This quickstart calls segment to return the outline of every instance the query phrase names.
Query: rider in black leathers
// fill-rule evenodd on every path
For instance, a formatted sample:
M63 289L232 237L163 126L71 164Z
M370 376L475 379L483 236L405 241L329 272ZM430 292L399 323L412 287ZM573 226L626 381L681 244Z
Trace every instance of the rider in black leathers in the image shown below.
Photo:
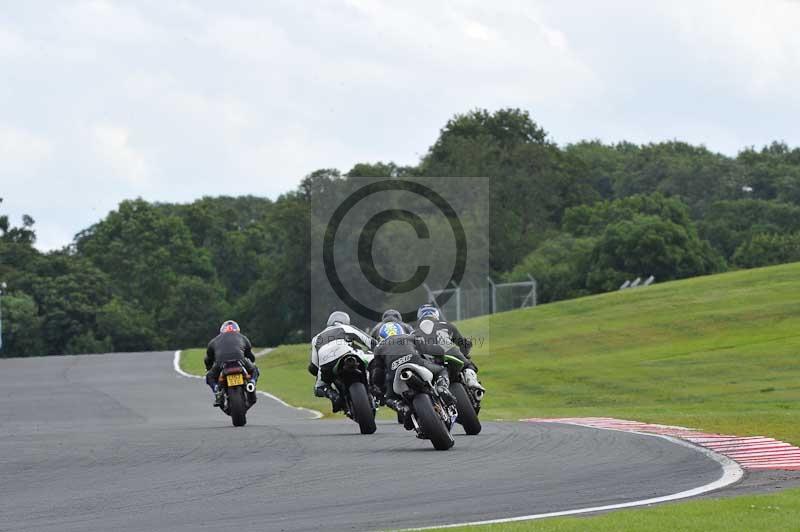
M218 379L224 363L232 361L241 360L250 376L253 383L257 381L260 372L255 364L255 357L252 352L252 346L249 339L240 332L239 325L234 321L230 320L223 323L220 329L220 334L209 342L206 355L204 361L207 372L206 377L206 382L215 394L214 407L222 406L224 399L223 390L217 386ZM251 393L251 402L256 402L255 393Z
M484 390L483 386L477 381L477 374L478 368L469 356L473 344L469 339L464 337L454 325L440 318L438 309L434 305L427 304L420 307L418 314L418 322L414 332L420 352L438 359L442 357L456 359L452 360L463 366L467 386Z
M381 321L376 324L370 331L370 336L377 341L381 340L379 333L381 326L387 323L398 323L406 334L413 332L413 327L410 325L402 321L402 315L399 311L392 309L388 309L383 313Z
M417 364L426 368L434 374L434 386L442 398L450 404L455 404L455 400L449 390L449 380L446 368L424 357L419 351L417 341L413 335L402 333L400 327L396 324L389 323L384 325L380 331L381 340L374 352L375 357L371 368L371 381L377 392L384 396L386 405L398 412L398 418L403 421L407 430L413 428L408 417L410 410L404 399L394 392L393 385L397 368L404 363L410 363Z

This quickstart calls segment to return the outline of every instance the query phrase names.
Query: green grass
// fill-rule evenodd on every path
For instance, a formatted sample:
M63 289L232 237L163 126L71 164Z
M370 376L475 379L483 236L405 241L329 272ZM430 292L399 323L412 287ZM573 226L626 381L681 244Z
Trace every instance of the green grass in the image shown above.
M742 435L764 434L800 444L800 263L717 275L557 303L463 322L462 332L490 330L489 346L474 352L489 393L481 416L511 419L529 416L609 416L680 425Z
M644 531L661 532L690 531L716 532L774 530L789 531L800 531L800 489L792 489L768 495L746 496L724 499L698 500L639 509L634 509L590 517L576 517L560 518L476 527L466 527L447 529L453 531L474 532L478 530L489 532L519 532L523 531L550 532L581 532L588 529L595 531Z
M517 419L525 417L605 416L681 425L740 435L769 435L800 445L800 263L654 285L647 288L600 295L465 321L459 325L463 333L488 337L473 353L488 391L481 415L483 419ZM615 513L589 518L564 518L485 527L497 531L536 530L550 531L593 530L800 530L800 489L768 495L697 501ZM329 412L329 402L312 396L313 378L307 373L308 345L282 346L258 362L263 372L259 386L295 405ZM184 370L202 374L202 350L186 351L182 363Z

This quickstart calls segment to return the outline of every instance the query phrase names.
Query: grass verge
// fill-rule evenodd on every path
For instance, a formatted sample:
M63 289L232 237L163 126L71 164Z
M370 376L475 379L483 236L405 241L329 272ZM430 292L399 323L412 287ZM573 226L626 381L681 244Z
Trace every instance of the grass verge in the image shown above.
M692 531L716 532L774 530L800 530L800 489L792 489L769 495L743 496L734 498L699 500L657 506L649 508L633 509L589 517L572 517L520 522L487 526L450 528L445 530L451 531L473 532L479 530L490 532L520 532L525 531L548 532L580 532L587 530L602 532L642 531L659 532Z

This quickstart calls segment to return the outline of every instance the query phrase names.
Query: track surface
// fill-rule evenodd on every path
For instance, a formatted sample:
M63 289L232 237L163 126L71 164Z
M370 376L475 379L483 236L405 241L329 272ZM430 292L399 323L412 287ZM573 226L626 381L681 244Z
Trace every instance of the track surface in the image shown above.
M0 530L72 531L233 530L369 530L453 523L619 503L675 493L713 481L720 476L720 465L700 453L658 438L564 425L521 423L484 423L484 432L476 437L458 435L452 451L438 452L394 423L381 423L375 436L360 436L351 420L310 421L305 414L262 397L249 414L246 428L233 429L228 418L211 407L211 395L201 380L182 378L172 370L172 352L0 360Z

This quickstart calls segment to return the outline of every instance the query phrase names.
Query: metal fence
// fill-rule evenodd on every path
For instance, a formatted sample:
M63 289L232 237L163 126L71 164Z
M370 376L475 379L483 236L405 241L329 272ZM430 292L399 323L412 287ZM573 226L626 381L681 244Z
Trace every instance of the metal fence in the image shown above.
M424 286L428 294L428 300L438 307L443 317L455 321L479 316L521 308L537 306L537 285L536 280L529 276L529 281L504 283L495 283L491 278L487 277L487 283L479 285L469 282L440 289L432 289L426 284Z

